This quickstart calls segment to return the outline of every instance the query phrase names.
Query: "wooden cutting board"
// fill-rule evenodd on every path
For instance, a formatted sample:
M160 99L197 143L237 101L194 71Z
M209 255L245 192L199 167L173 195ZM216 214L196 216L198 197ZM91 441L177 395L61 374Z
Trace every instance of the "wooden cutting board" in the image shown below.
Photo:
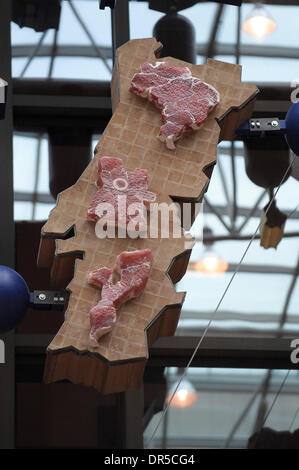
M158 337L174 335L184 297L184 292L175 292L174 284L185 274L190 254L185 238L163 238L159 227L158 238L98 239L95 235L95 224L87 220L86 211L96 190L97 162L101 156L114 156L122 159L127 170L138 168L149 169L149 190L157 193L157 202L170 204L173 198L178 201L200 201L207 187L216 159L216 146L221 139L230 140L234 138L235 129L251 115L258 90L254 85L240 82L241 66L210 60L204 65L193 65L170 57L161 59L175 66L188 66L194 76L214 86L220 92L220 103L210 114L200 130L185 134L176 144L176 150L169 150L156 137L162 122L160 111L151 103L129 92L130 81L143 62L155 63L157 59L155 53L161 46L154 38L130 41L118 49L118 59L114 68L112 83L113 115L96 148L96 155L77 182L58 196L57 204L42 230L38 262L39 266L52 266L52 278L60 283L67 282L70 295L64 323L48 348L44 379L46 383L67 379L74 383L94 387L105 394L137 388L141 385L149 347ZM89 347L89 311L100 299L100 290L86 283L89 272L102 266L113 267L117 255L124 250L139 250L147 247L152 250L154 259L151 274L145 290L139 297L124 304L119 311L116 325L110 333L100 339L98 349ZM174 216L172 224L180 226L179 218Z

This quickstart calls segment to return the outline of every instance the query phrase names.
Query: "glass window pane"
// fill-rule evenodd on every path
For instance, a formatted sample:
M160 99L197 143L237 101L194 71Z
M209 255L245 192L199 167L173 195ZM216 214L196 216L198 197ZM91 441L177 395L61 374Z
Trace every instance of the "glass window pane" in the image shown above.
M14 204L14 220L31 220L32 216L32 211L33 203L31 202L27 202L15 201Z
M49 193L49 166L48 145L48 141L47 137L44 137L41 142L40 162L37 191L40 193Z
M13 141L13 160L14 182L14 191L25 192L31 192L33 191L35 176L36 159L37 139L30 137L14 136Z
M102 80L111 80L111 74L106 67L103 62L100 58L66 57L57 57L54 62L53 73L53 78L85 79ZM108 58L108 62L112 69L112 60Z
M50 64L50 58L48 57L37 57L32 60L26 71L24 75L24 77L29 78L45 78L48 76L48 72Z
M246 312L251 313L257 312L264 313L275 313L279 314L282 310L286 293L288 288L291 276L275 274L267 275L255 273L249 273L239 272L235 277L230 289L227 292L221 304L221 310ZM188 271L184 278L177 286L177 291L187 291L186 299L183 305L183 311L200 311L213 312L233 273L227 273L213 277L204 276L194 272Z
M36 203L35 211L35 215L34 220L47 220L49 216L49 212L52 210L55 205L54 203L52 204L40 203Z

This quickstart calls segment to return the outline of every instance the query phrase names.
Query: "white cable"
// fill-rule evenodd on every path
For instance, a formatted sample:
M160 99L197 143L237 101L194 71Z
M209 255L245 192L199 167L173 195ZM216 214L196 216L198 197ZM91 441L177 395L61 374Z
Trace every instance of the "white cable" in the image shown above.
M236 275L239 271L241 265L247 253L259 230L261 226L262 222L260 221L240 260L227 285L203 333L188 363L184 371L175 388L171 397L163 411L161 416L156 426L146 447L147 449L152 442L158 430L158 429L164 418L181 383L185 377L188 370L209 329L209 328L217 313L220 306ZM283 176L283 177L272 198L269 203L265 212L265 216L266 216L276 196L288 173L291 168L294 161L297 156L294 154L286 171Z

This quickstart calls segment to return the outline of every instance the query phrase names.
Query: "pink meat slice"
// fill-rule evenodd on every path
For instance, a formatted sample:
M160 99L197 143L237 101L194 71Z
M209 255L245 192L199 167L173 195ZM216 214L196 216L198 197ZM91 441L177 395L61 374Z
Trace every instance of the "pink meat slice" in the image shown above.
M209 113L220 101L220 96L217 90L210 85L191 75L191 70L187 67L172 67L166 62L157 62L156 65L146 63L141 66L140 72L135 74L131 82L130 90L134 93L153 102L161 112L164 124L161 126L158 137L161 141L165 142L167 147L171 149L175 148L174 142L180 138L184 132L199 129L207 117Z
M114 225L127 226L133 216L139 213L140 225L145 227L146 223L144 212L144 207L148 206L150 202L156 201L156 194L148 190L148 170L137 168L131 171L125 171L122 160L114 157L101 157L98 162L98 174L97 185L99 188L92 200L87 212L87 219L97 221L104 216L107 224ZM119 196L126 196L122 200L122 208L124 204L124 210L121 214L119 211Z
M106 267L100 268L91 272L88 277L88 282L102 289L101 296L101 300L90 311L90 345L97 348L99 338L112 330L116 322L117 316L116 311L121 305L131 299L136 297L142 292L146 285L150 272L153 259L152 253L150 249L146 249L130 252L123 252L118 255L113 270ZM114 283L114 276L119 275L119 280Z

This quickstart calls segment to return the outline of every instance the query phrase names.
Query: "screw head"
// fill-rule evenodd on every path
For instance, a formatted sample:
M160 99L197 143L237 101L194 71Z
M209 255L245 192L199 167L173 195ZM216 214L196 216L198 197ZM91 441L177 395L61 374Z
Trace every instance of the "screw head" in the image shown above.
M277 127L279 123L277 122L279 121L274 120L271 122L271 126L273 127Z
M43 301L46 300L46 294L42 293L41 292L38 296L39 300Z

